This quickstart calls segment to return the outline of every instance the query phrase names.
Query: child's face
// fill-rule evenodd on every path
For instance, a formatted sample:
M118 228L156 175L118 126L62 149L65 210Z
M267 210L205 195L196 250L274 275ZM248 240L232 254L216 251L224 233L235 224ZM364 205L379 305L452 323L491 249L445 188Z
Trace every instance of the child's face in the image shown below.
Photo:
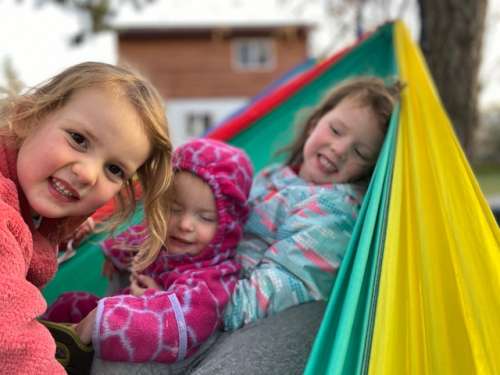
M127 100L104 89L93 88L77 91L65 106L43 118L41 122L23 142L18 153L17 168L19 182L33 211L44 217L54 218L89 215L119 192L124 182L144 163L151 151L151 146L136 111Z
M190 255L197 255L210 243L216 232L218 219L215 201L212 191L209 185L199 178L189 172L181 171L175 174L174 181L174 194L175 198L172 205L171 214L169 219L167 249L170 254L177 255L189 254Z
M384 133L371 107L361 106L354 98L345 98L338 105L323 116L311 132L304 146L303 153L304 160L299 172L300 177L307 181L317 184L336 183L344 183L356 181L370 174L378 156L384 137Z

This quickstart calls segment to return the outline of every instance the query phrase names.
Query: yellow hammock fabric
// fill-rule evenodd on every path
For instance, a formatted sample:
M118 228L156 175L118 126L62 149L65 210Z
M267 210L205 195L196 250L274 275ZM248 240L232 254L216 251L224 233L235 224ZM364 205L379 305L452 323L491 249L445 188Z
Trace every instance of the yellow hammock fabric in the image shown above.
M412 42L408 32L402 23L396 22L395 40L400 77L407 85L402 98L396 153L385 244L369 364L369 374L500 374L500 231L455 136L450 122L443 108L419 50Z

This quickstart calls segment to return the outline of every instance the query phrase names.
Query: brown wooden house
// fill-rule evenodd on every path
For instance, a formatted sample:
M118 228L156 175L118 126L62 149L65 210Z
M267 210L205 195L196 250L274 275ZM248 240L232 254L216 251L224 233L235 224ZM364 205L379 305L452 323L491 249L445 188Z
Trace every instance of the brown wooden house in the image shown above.
M296 22L280 22L275 24L187 25L144 27L120 27L116 29L118 38L118 58L121 63L126 63L138 69L152 81L166 100L167 111L174 142L178 144L192 137L198 136L238 109L272 82L281 77L308 58L307 42L310 25Z

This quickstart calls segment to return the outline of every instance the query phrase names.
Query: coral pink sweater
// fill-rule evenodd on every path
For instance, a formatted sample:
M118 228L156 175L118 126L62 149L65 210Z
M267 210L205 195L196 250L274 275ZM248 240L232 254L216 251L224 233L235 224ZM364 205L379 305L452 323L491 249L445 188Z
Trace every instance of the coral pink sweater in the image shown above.
M0 137L0 364L1 372L5 374L37 374L66 374L63 368L55 359L55 344L49 332L34 319L45 311L46 303L39 289L53 277L57 267L54 229L62 224L62 220L44 220L39 230L35 230L31 220L29 207L17 183L16 163L17 151L6 146L4 140Z

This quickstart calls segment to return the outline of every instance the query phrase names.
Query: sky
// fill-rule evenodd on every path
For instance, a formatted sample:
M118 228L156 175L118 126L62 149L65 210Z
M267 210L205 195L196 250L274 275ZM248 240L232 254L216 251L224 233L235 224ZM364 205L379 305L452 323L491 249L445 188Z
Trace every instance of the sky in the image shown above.
M37 84L71 65L88 60L115 63L117 59L115 37L113 33L104 33L90 38L79 47L71 47L68 40L85 24L85 20L75 12L64 10L52 4L36 7L38 0L0 0L0 67L7 58L23 83L29 86ZM123 7L114 22L119 25L134 24L145 22L152 24L162 21L172 24L187 22L194 23L205 21L221 24L232 21L243 22L263 22L271 20L301 19L317 24L311 40L310 51L312 55L322 54L329 49L335 50L352 42L354 35L339 33L337 23L327 21L323 9L327 0L309 0L305 2L298 0L157 0L157 2L138 12L130 7ZM480 97L480 106L486 107L500 103L500 49L496 47L500 38L500 0L490 0L484 45L485 52L481 72L484 87ZM418 37L418 29L415 13L415 0L405 2L411 5L403 11L403 16L414 38ZM368 12L373 19L371 27L375 27L380 18L395 16L394 10L384 11L378 9L373 9ZM338 15L344 19L352 19L353 15L347 11ZM3 71L0 71L0 85L5 83Z

